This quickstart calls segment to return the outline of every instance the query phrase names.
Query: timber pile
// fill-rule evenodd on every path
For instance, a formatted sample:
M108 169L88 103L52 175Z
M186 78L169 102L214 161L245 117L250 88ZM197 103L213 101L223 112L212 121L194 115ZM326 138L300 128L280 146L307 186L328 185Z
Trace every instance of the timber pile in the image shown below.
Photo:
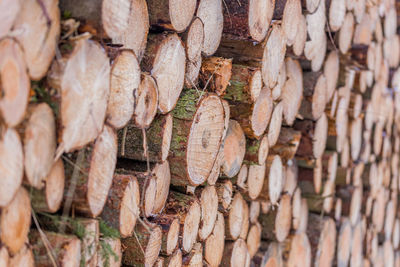
M242 0L1 0L0 5L0 254L0 266L349 266L400 266L400 211L398 202L400 186L400 38L397 33L398 19L395 0Z

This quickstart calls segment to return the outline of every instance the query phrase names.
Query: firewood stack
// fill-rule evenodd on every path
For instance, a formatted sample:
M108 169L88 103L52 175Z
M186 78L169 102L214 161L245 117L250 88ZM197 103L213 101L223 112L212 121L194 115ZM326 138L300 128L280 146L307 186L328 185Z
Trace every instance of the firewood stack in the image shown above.
M400 185L400 41L397 26L399 2L392 0L127 0L1 0L0 6L0 266L305 266L400 266L400 210L398 204Z

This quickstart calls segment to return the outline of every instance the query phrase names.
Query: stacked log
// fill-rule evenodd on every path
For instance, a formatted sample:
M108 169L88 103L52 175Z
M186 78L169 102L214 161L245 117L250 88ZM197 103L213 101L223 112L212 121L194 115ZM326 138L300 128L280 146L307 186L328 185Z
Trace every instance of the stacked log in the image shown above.
M395 1L295 0L197 0L100 0L96 1L56 0L36 0L16 1L2 0L0 4L0 160L0 266L343 266L400 266L400 214L398 210L400 154L400 45Z

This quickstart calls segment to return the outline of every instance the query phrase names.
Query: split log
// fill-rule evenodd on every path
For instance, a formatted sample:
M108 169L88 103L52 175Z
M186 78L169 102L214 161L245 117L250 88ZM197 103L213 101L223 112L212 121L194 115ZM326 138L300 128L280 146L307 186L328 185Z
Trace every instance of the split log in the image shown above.
M205 187L196 189L195 194L200 201L201 213L201 218L199 230L199 239L203 241L212 233L217 218L218 208L218 197L217 192L214 186L207 186Z
M19 129L24 145L24 159L25 175L29 184L38 189L42 189L46 182L46 178L49 173L52 166L54 156L56 149L56 125L53 112L50 107L45 103L40 103L42 104L35 105L28 108L29 116L23 124L23 126Z
M153 266L157 259L160 251L162 239L162 232L160 227L155 225L145 225L141 223L137 223L135 229L134 236L126 238L121 240L124 251L122 257L122 264L130 266Z
M63 161L59 158L53 165L50 171L45 180L46 180L45 188L43 190L39 190L31 188L30 191L30 195L32 206L35 211L48 212L53 213L57 211L60 207L61 203L63 199L65 179L65 173Z
M261 1L249 1L237 2L233 0L231 1L226 1L224 13L224 27L223 32L233 35L238 38L246 40L250 38L260 43L266 37L269 26L272 19L275 4L275 0Z
M28 193L24 188L20 188L16 193L14 197L10 203L1 210L0 225L0 229L2 229L0 233L1 242L7 247L9 252L13 255L17 253L24 245L27 240L30 226L31 222L31 210L30 199Z
M180 221L180 228L179 232L180 240L180 246L184 253L189 253L192 249L195 242L197 238L199 226L201 218L201 210L199 202L196 197L183 194L171 191L165 209L165 213L175 215L179 217Z
M16 130L10 128L1 131L0 146L0 156L2 159L0 162L0 171L1 183L4 185L0 187L0 207L5 207L11 202L21 185L24 173L23 158L23 147L19 135Z
M40 3L34 0L24 2L14 22L13 31L17 31L16 38L21 45L24 51L24 56L31 79L36 80L42 79L45 75L55 55L60 32L60 12L57 0L49 0L40 2Z
M101 215L102 219L115 229L117 229L122 237L128 237L132 235L140 212L140 194L138 181L135 176L125 175L116 173L114 174L112 183L105 206L104 207Z
M189 25L193 18L196 7L196 0L186 1L177 1L163 0L159 1L155 0L147 1L149 13L150 26L157 28L163 28L169 30L174 30L178 32L184 31Z
M19 124L24 118L29 98L30 84L23 52L18 43L12 39L8 38L4 38L0 43L0 54L2 55L0 59L0 68L2 84L2 97L0 100L0 108L1 118L8 126L13 127Z
M220 57L209 57L202 60L202 64L200 72L200 86L203 88L213 92L220 96L223 95L229 83L231 77L232 71L232 59L228 59Z
M215 53L219 45L221 39L223 28L223 22L224 18L223 13L222 1L220 0L215 1L211 0L200 0L197 9L196 15L203 21L204 25L204 41L202 49L202 53L206 56L210 56Z
M76 44L70 56L66 59L61 61L57 61L53 64L51 76L55 83L61 90L61 107L60 107L62 131L61 136L61 142L57 150L57 158L64 152L70 152L79 149L93 141L99 135L102 130L107 108L107 102L109 97L110 75L110 70L109 61L105 52L98 43L89 40L81 39ZM84 62L83 67L80 66Z
M62 12L66 11L82 22L81 30L91 32L91 34L103 38L109 37L113 43L122 44L125 48L132 49L140 61L146 47L147 36L149 29L149 18L146 0L128 0L121 3L113 0L92 1L85 4L84 9L79 1L73 0L60 0L60 8Z
M165 114L171 111L175 106L183 87L185 72L185 62L186 58L184 46L181 40L177 34L156 34L152 35L149 35L145 54L141 64L144 70L151 73L157 83L159 100L158 107L161 113ZM176 66L173 68L170 66Z
M85 214L92 217L96 217L100 214L107 199L108 193L112 183L113 174L116 166L117 148L117 136L114 130L107 126L105 126L102 132L94 143L76 153L66 156L66 160L69 164L65 166L66 177L68 177L65 195L66 201L72 201L75 209L81 213ZM70 188L76 187L74 191Z
M259 220L263 229L262 234L262 238L266 240L276 240L279 242L283 242L288 235L291 228L292 217L292 213L291 198L289 194L284 194L281 199L279 205L275 210L271 210L266 214L260 215Z
M180 221L178 217L172 214L161 214L155 217L151 218L150 217L150 221L155 224L160 226L162 231L162 236L161 253L165 255L172 255L176 249L178 244L179 233Z
M119 142L118 157L127 158L140 161L161 162L166 161L170 147L173 123L172 114L168 114L166 115L157 115L147 130L146 128L146 136L144 137L141 129L135 127L133 123L128 123L125 130L119 130L118 135ZM144 139L146 137L147 149L147 155L145 154L144 143L143 145Z
M177 105L173 112L173 128L169 159L171 170L171 182L176 185L198 185L204 182L210 174L219 151L224 130L225 118L225 112L221 100L216 95L210 94L199 98L197 90L186 90L179 100Z
M109 124L115 128L119 129L125 126L133 115L135 104L135 97L137 94L140 82L140 68L138 60L135 54L132 50L128 50L120 49L114 61L113 59L110 76L110 95L108 103L106 117Z
M225 224L223 214L218 212L217 218L215 224L213 231L209 237L205 240L204 249L204 258L207 263L212 267L216 267L221 263L224 249L225 241L225 233L224 235L225 228Z
M234 120L229 120L229 126L224 139L223 146L222 159L221 164L222 170L227 177L231 178L238 174L242 165L246 150L246 139L243 131L239 123Z
M79 266L82 257L81 253L82 243L76 236L57 233L51 232L43 232L44 236L42 236L40 232L35 230L36 231L31 231L29 239L31 244L33 245L34 259L36 265L45 266L53 266L52 258L49 257L47 248L50 244L51 249L52 247L51 253L53 253L53 258L59 266ZM43 238L47 238L48 244L44 243Z

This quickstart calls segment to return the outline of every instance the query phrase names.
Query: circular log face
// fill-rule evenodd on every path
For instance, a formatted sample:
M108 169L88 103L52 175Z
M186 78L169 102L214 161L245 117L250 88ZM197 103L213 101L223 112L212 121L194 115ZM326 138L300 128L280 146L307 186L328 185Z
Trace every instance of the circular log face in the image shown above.
M182 238L182 244L183 242L182 248L186 253L190 252L196 240L198 232L201 214L201 209L199 204L196 200L191 206L185 219L184 224Z
M254 133L255 136L258 137L262 135L266 129L269 123L272 114L273 106L271 91L267 88L263 88L265 89L262 89L254 105L253 110L251 117L251 121L252 129Z
M249 6L248 23L249 31L252 38L257 41L261 42L265 37L267 33L269 25L271 21L275 4L275 0L250 0Z
M136 179L132 179L129 183L126 188L122 199L120 215L120 221L119 219L120 224L119 228L122 236L128 236L132 235L133 230L136 223L136 220L139 215L140 197L139 186Z
M192 62L196 60L197 58L201 56L201 50L203 45L204 39L204 25L201 19L196 17L191 24L189 29L187 33L186 44L186 48L187 56L188 60Z
M217 49L219 45L221 39L223 27L223 12L222 5L223 5L221 0L201 0L199 4L197 12L197 16L203 21L204 25L204 41L202 51L205 55L209 56L213 54Z
M220 100L217 96L212 95L203 99L194 116L194 120L191 126L190 132L188 140L187 156L188 173L191 184L197 185L203 183L210 173L219 150L220 145L224 128L225 119L223 106Z
M296 233L291 242L291 249L289 254L288 267L301 267L299 266L307 267L311 266L312 257L311 254L311 246L308 238L306 234L304 233Z
M144 257L145 257L145 266L153 266L153 265L157 259L161 247L162 237L162 233L161 228L158 226L151 230L151 232L148 243L147 244Z
M180 32L186 29L186 28L190 23L193 17L196 7L197 0L169 0L169 16L170 14L171 23L176 31Z
M46 180L46 199L50 212L56 212L59 208L61 204L63 197L65 178L65 174L63 161L60 159L55 163L54 163Z
M157 85L154 79L150 75L144 74L142 76L142 80L137 91L134 107L135 105L135 109L133 115L134 120L137 127L142 128L148 128L153 120L157 112L158 98L158 92Z
M228 177L232 177L236 175L239 171L242 164L245 152L246 146L246 141L244 133L240 125L237 121L230 120L229 126L227 132L224 142L222 167L223 171Z

